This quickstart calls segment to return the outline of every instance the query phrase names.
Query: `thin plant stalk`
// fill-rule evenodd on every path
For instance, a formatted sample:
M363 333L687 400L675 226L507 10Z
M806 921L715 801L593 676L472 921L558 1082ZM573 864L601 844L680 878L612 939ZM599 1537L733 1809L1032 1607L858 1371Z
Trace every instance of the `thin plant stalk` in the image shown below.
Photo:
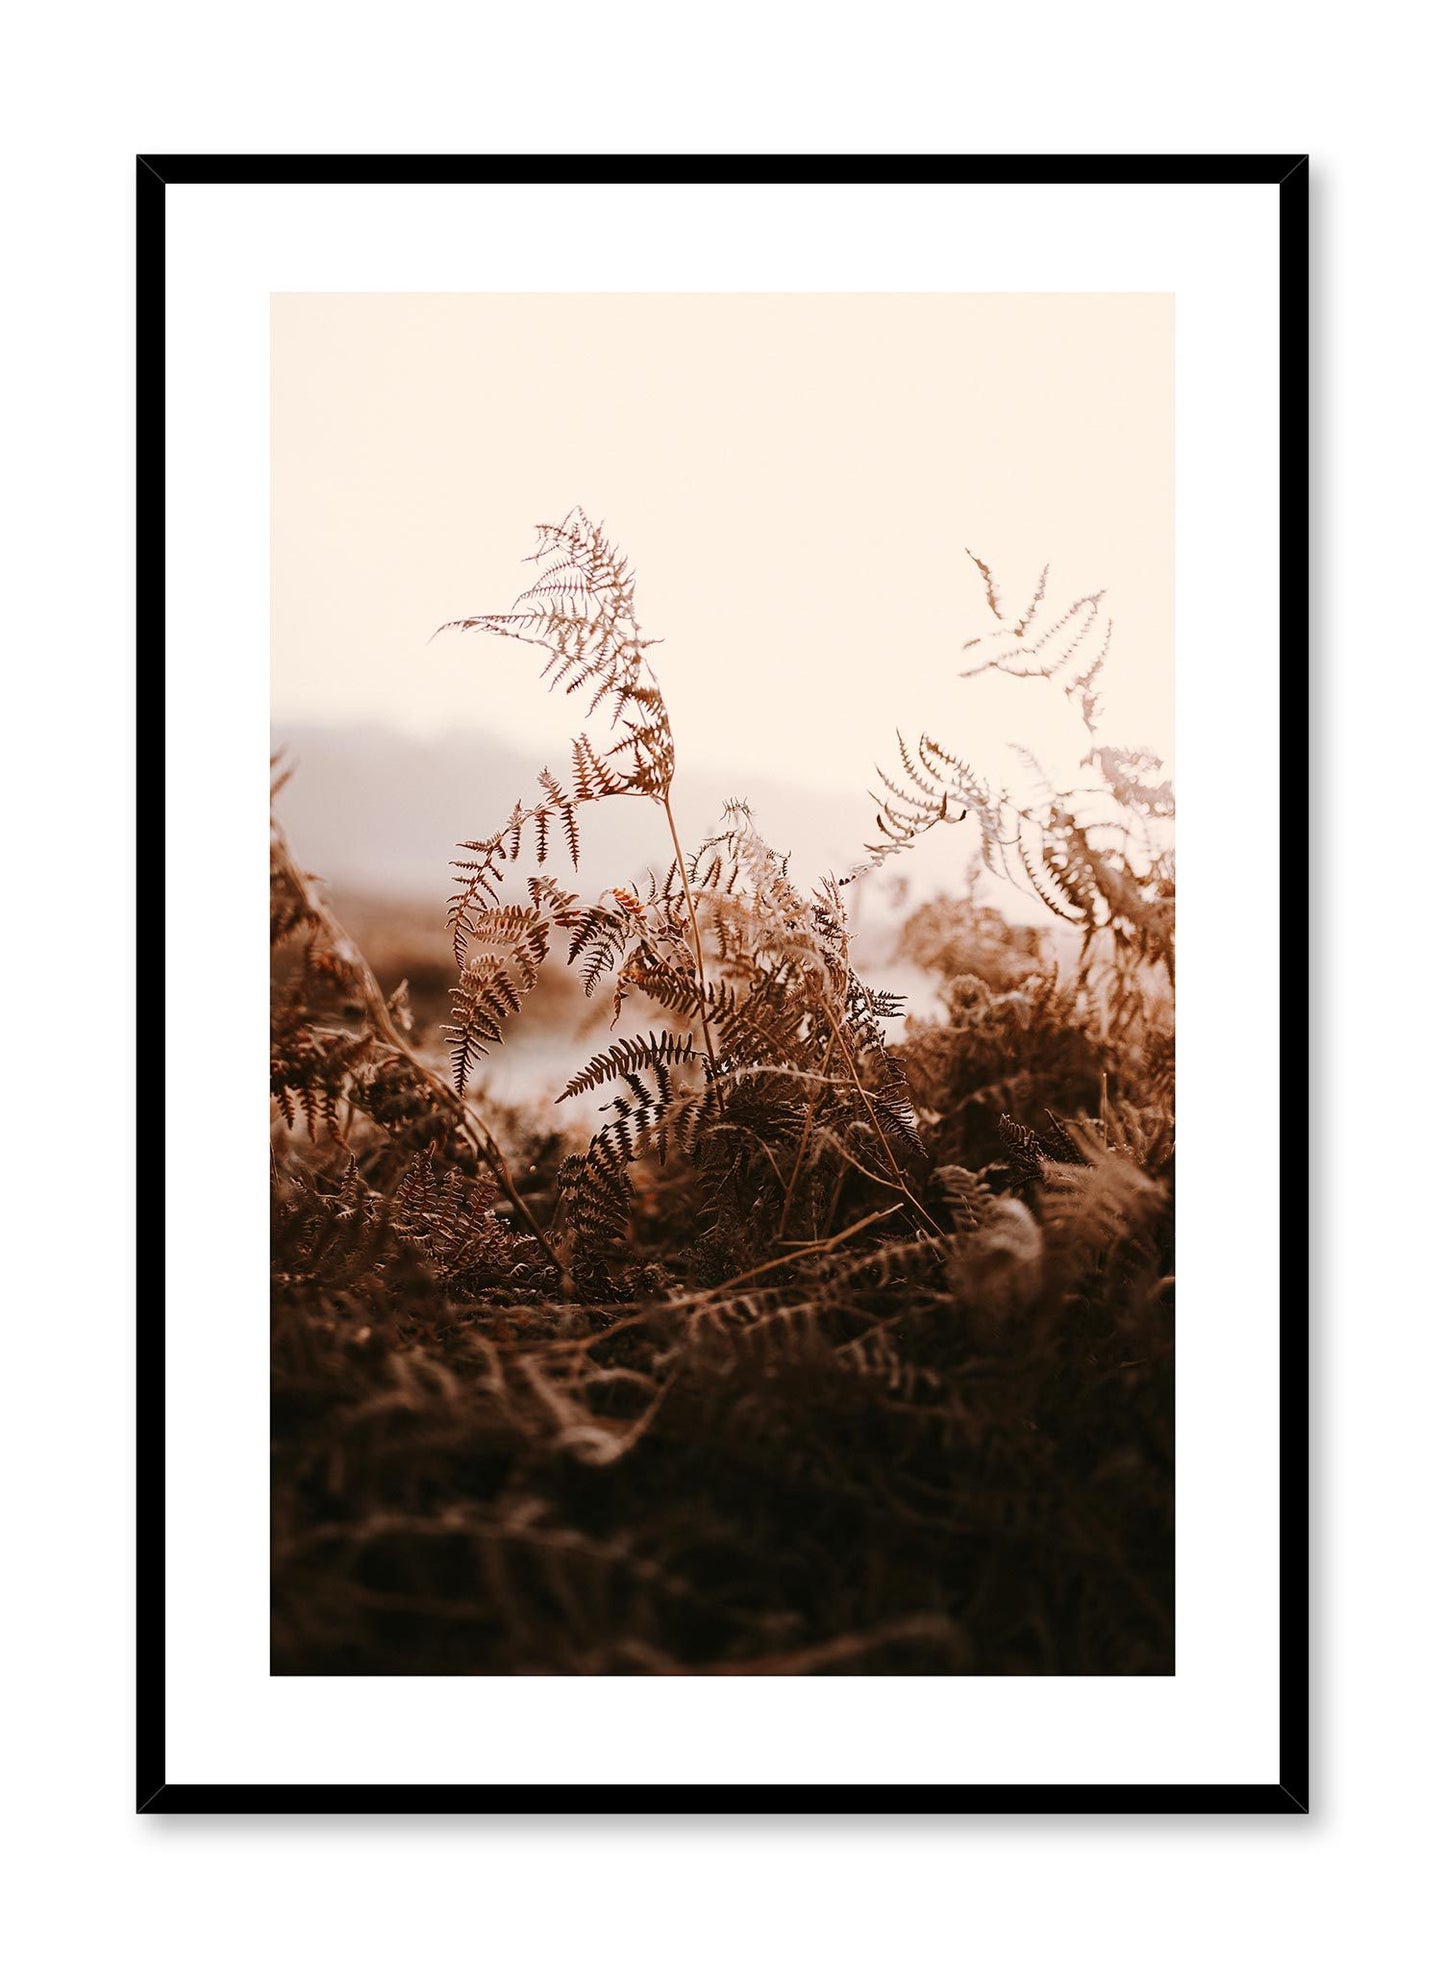
M707 984L701 935L691 886L673 813L669 791L662 794L661 803L667 822L683 889L698 970L699 994L699 1009L703 1035L713 1082L718 1078L718 1065L706 1003Z

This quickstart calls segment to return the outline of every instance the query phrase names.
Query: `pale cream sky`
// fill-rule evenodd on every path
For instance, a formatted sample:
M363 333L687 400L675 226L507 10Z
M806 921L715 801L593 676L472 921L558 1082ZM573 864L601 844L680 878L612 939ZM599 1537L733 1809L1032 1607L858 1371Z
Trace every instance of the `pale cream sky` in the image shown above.
M1106 685L1110 736L1172 754L1173 310L1169 295L737 296L280 295L273 298L273 713L278 722L381 723L417 733L483 727L545 761L562 759L580 709L538 683L534 652L479 637L428 638L449 617L507 607L524 582L533 524L581 503L628 553L638 574L638 610L675 725L681 781L691 761L746 779L747 769L806 788L860 789L898 727L927 730L995 773L1007 739L1051 749L1028 686L994 691L958 682L964 640L993 626L967 548L993 565L1005 605L1022 610L1046 561L1054 603L1103 587L1115 627Z

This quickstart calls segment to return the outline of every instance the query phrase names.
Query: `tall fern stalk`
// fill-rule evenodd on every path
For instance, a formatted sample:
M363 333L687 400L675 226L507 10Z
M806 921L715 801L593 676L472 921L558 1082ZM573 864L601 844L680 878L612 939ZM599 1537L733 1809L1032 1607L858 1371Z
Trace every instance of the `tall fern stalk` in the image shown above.
M669 790L662 798L662 807L666 818L687 911L697 969L700 992L698 1009L701 1029L709 1063L711 1079L715 1084L718 1074L718 1064L707 1006L707 980L702 938L691 884L673 813Z
M863 987L848 963L846 923L836 884L804 899L741 805L728 809L721 831L691 857L683 849L671 796L676 761L672 727L636 615L634 578L625 559L579 509L560 524L540 526L536 578L507 613L465 617L443 627L494 634L544 650L543 678L584 699L584 723L606 719L605 744L585 730L573 741L570 780L545 770L538 775L539 800L517 805L496 833L463 844L450 916L459 973L449 1034L458 1093L534 985L554 939L562 938L590 996L606 978L613 983L614 1022L635 991L701 1035L704 1085L689 1086L692 1046L666 1033L616 1043L568 1086L567 1097L617 1083L610 1119L564 1173L562 1201L574 1239L601 1249L625 1236L633 1200L629 1167L647 1150L663 1161L675 1146L696 1163L726 1164L734 1190L743 1177L751 1200L712 1189L719 1221L759 1206L752 1164L776 1166L774 1137L798 1140L792 1178L775 1186L786 1219L809 1151L854 1143L860 1127L873 1135L882 1166L861 1172L906 1197L922 1227L933 1223L908 1185L896 1151L920 1149L906 1090L888 1060L878 1021L900 1007ZM589 905L542 870L559 838L578 869L581 810L598 801L622 796L648 799L662 809L673 859L645 896L613 887ZM526 849L538 870L526 878L527 904L503 902L502 883ZM816 1125L817 1087L802 1107L796 1084L821 1077L831 1112L821 1132ZM866 1090L857 1062L866 1053L878 1087ZM846 1059L847 1081L827 1070L837 1047Z

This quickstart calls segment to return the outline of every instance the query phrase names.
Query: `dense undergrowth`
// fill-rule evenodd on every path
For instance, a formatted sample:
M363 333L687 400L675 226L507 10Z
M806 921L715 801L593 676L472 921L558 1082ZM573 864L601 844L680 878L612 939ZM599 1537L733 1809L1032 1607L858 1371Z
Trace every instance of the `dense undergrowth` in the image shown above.
M982 569L998 632L977 665L1070 696L1084 740L1080 787L995 793L943 744L900 741L863 868L891 859L936 825L973 826L984 869L1028 889L1073 926L1069 965L969 889L914 912L899 957L939 978L942 1016L912 1016L853 967L845 879L803 890L739 804L691 851L677 837L672 729L635 615L632 574L600 532L577 514L541 532L537 580L510 613L447 626L540 645L549 679L581 697L587 714L568 769L461 851L451 919L458 971L443 1060L273 831L274 1670L284 1673L1167 1673L1173 1668L1173 1261L1172 798L1154 760L1092 743L1107 630L1095 596L1037 630L1043 583L1023 616L1008 622ZM484 1059L558 966L610 1004L612 1032L542 1111L499 1118L474 1097ZM659 822L657 873L589 900L570 888L591 804L620 797L650 802Z

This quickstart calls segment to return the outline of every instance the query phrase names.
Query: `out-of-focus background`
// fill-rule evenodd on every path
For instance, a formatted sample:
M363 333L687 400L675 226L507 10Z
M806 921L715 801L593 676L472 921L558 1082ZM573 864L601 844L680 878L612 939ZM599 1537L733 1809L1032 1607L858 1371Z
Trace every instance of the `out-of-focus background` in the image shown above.
M677 818L690 845L716 825L724 800L743 797L802 885L855 866L874 831L869 786L896 739L927 731L1001 785L1023 778L1019 745L1072 785L1086 739L1058 693L1000 676L961 682L966 641L998 629L974 555L990 567L999 612L1016 617L1050 569L1038 624L1100 588L1112 624L1100 736L1171 754L1173 306L1169 295L896 295L276 295L272 317L273 741L293 771L276 808L302 864L320 874L386 984L406 974L424 1022L443 1016L451 966L444 919L455 843L496 827L546 764L563 768L584 707L539 682L540 652L481 636L433 632L449 618L507 608L527 579L534 525L581 503L633 560L640 615L677 735ZM910 906L960 887L976 843L966 823L849 888L859 966L921 995L928 981L897 971L897 935ZM670 853L659 815L643 803L613 801L584 813L582 891L634 880ZM567 993L540 999L485 1070L491 1094L522 1098L586 1032L585 1009ZM1019 891L992 884L986 900L1030 922L1044 913Z

